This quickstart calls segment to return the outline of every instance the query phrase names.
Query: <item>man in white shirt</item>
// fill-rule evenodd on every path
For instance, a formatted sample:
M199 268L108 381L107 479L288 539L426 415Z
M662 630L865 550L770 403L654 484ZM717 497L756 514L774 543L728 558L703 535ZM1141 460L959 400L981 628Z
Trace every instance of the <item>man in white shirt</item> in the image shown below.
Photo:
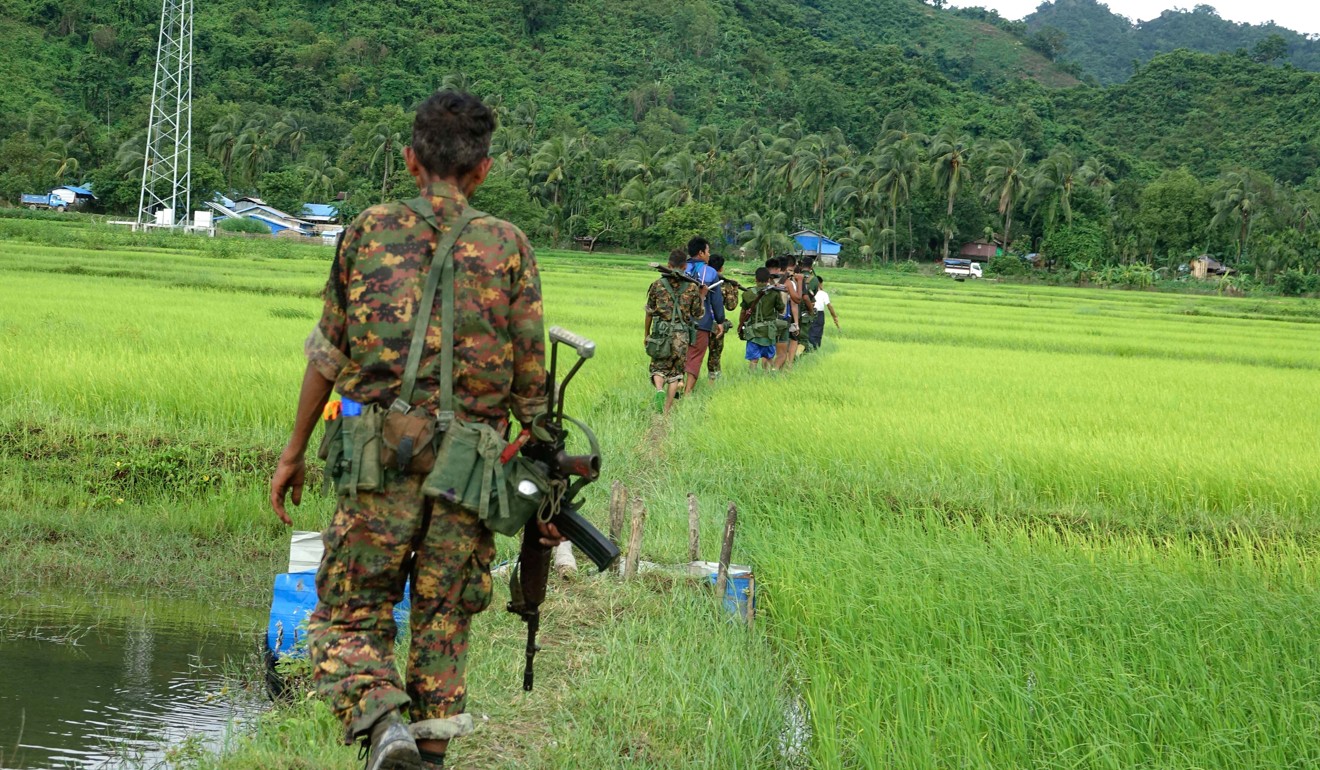
M830 302L829 295L822 287L815 294L815 318L809 333L809 337L812 347L820 348L825 326L825 312L827 308L836 328L840 328L838 315Z

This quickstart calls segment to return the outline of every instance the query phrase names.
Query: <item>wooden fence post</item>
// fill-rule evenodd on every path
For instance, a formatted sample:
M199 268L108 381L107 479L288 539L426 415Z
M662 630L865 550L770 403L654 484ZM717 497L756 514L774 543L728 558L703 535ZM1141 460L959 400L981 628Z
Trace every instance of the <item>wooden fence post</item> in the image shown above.
M687 497L689 518L689 562L696 562L699 558L699 532L700 528L699 513L699 506L697 496L690 492Z
M620 480L616 479L611 484L609 503L609 539L618 546L621 537L625 510L627 501L627 491L623 484Z
M729 564L731 558L737 519L737 508L735 503L730 502L728 508L718 566L717 577L715 588L718 599L722 602L726 593Z
M624 565L623 578L630 579L636 575L640 558L640 551L643 533L643 528L646 512L644 503L639 497L632 500L632 510L631 531L626 560Z

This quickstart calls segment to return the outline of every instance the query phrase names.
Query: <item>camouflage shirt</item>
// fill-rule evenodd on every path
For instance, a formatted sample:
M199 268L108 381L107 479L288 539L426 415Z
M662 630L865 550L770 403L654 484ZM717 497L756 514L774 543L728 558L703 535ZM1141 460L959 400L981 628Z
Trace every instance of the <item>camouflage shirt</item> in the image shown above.
M649 287L645 312L659 320L692 324L701 319L704 311L702 300L697 285L691 282L661 277ZM666 287L666 282L678 295L678 308L681 314L680 318L674 319L675 301Z
M737 286L727 280L720 286L723 297L724 306L727 311L733 311L738 308L739 300L739 290Z
M395 202L367 208L343 233L325 290L323 316L305 344L308 360L345 398L389 407L401 387L417 311L438 233L403 203ZM524 423L543 409L546 401L545 347L539 272L526 235L509 223L489 216L470 222L455 246L455 305L454 406L457 418L503 427L510 411ZM413 401L439 412L439 362L443 339L441 325L441 286L427 331ZM437 182L425 191L443 229L456 220L467 200L453 184Z

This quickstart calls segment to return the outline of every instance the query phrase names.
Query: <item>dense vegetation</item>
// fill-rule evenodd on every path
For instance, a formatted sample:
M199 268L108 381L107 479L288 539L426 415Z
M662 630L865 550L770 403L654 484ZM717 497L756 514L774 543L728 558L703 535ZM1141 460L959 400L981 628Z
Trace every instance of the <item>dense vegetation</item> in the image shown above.
M1182 49L1205 53L1237 52L1256 61L1286 63L1311 71L1320 70L1320 38L1304 35L1275 23L1255 25L1233 22L1220 17L1211 5L1198 4L1190 10L1180 8L1164 11L1157 17L1147 20L1130 20L1113 12L1099 0L1051 0L1042 4L1022 22L1033 40L1057 60L1076 64L1081 72L1105 84L1123 82L1134 74L1134 67L1160 54Z
M1018 253L1042 252L1049 266L1082 272L1136 263L1172 274L1191 256L1210 251L1256 281L1291 275L1285 286L1311 291L1320 241L1313 219L1320 187L1320 139L1314 117L1320 98L1320 75L1271 65L1246 55L1170 53L1147 64L1129 83L1104 89L1082 86L1036 51L1041 45L991 13L935 9L912 0L791 0L555 1L450 2L416 7L400 2L271 3L262 10L222 0L198 8L194 183L199 199L214 190L257 194L287 210L346 191L345 214L412 188L397 156L409 133L408 108L438 84L467 88L486 97L500 112L496 173L476 204L518 222L541 243L560 245L585 236L628 249L661 249L697 231L757 254L780 250L798 227L814 227L844 241L851 261L933 258L971 239L996 238ZM0 97L0 200L69 180L90 181L108 210L133 209L156 24L152 5L83 0L62 5L7 0L5 15L16 22L0 32L14 81Z

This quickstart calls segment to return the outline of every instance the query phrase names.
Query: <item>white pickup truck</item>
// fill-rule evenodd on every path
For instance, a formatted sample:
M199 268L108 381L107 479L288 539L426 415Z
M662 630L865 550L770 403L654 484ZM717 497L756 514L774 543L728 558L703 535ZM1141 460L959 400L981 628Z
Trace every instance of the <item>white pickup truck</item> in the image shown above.
M983 272L980 263L968 259L956 258L946 258L944 262L944 273L958 280L965 280L969 278L978 279L983 278Z

